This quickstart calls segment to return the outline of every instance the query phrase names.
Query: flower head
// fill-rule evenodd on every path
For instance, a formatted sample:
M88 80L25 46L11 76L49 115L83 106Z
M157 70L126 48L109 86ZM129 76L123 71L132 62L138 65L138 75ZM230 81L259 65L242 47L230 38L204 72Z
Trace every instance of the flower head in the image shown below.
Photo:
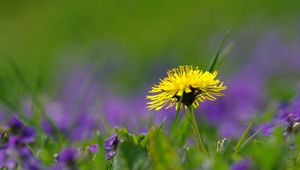
M106 154L104 155L106 155L106 159L111 159L116 153L117 146L120 141L119 142L118 136L117 134L113 134L111 137L104 142L104 146Z
M197 68L199 67L187 66L179 66L179 68L175 68L171 70L169 70L166 77L160 81L159 85L154 85L149 93L153 93L152 95L148 95L147 98L149 100L147 108L152 109L159 110L163 107L167 105L166 109L170 108L177 102L181 100L181 104L188 106L192 105L195 109L199 106L199 102L204 102L206 99L211 100L216 100L216 96L220 96L224 95L220 92L227 88L220 80L216 79L217 72L211 73L207 71L202 71Z
M94 144L88 147L88 148L90 152L95 154L98 153L99 149L98 144Z

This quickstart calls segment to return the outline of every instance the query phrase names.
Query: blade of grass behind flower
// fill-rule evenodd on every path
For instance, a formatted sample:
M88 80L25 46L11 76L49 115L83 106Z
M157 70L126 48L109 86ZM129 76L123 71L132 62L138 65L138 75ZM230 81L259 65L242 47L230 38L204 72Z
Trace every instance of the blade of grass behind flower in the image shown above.
M235 46L235 42L234 41L230 41L223 49L219 55L219 61L217 65L215 66L215 70L219 70L217 69L223 64L224 60L231 51Z
M217 62L219 58L221 52L223 48L225 41L229 34L229 32L228 30L225 34L225 35L219 46L216 54L212 60L211 61L207 70L210 72L213 72Z
M237 143L234 148L234 152L237 153L238 153L241 146L246 139L253 125L253 122L251 122L246 129L242 135L239 139Z
M242 148L246 145L253 139L254 139L255 136L260 132L261 132L261 129L259 129L256 131L248 138L241 144L240 148Z
M166 120L167 116L165 116L161 122L159 128L159 129L163 129L162 128Z

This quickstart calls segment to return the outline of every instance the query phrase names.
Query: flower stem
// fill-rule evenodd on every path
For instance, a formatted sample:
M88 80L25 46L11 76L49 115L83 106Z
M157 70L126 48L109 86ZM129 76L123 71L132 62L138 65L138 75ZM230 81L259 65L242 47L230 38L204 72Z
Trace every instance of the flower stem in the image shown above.
M207 150L205 146L202 138L201 137L198 127L194 113L194 109L193 106L188 106L188 113L190 118L191 126L193 130L196 137L199 149L206 154L207 154Z
M179 121L179 116L181 108L182 103L183 95L182 95L179 100L178 105L178 107L176 109L176 114L173 122L171 127L172 133L175 133L175 131L178 125Z

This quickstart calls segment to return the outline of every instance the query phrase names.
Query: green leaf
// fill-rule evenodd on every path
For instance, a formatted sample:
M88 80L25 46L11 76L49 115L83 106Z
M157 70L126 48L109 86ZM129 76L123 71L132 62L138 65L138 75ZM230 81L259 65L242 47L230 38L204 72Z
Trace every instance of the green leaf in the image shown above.
M205 158L205 157L202 153L198 148L199 147L184 147L184 155L183 159L185 160L183 164L185 169L192 169L199 168L199 167L203 162Z
M113 164L113 170L144 170L151 169L150 166L150 160L146 151L146 150L140 147L139 146L129 142L123 142L119 144L119 145L116 152L116 156L114 157Z
M125 128L116 128L115 130L118 135L119 135L122 140L123 138L123 141L132 143L140 146L145 149L148 147L149 139L148 134L139 134L137 135L129 133L127 129Z
M246 129L238 141L234 148L234 152L237 153L238 153L241 146L246 139L246 138L248 135L253 125L253 123L251 122Z
M283 134L283 130L281 128L277 128L274 132L274 135L263 138L261 138L259 143L257 143L253 142L246 146L245 149L245 154L246 152L248 156L250 156L253 161L255 166L260 167L255 169L268 169L272 170L275 169L279 170L287 168L285 168L288 162L289 152L289 150Z
M186 116L185 115L182 119L182 120L179 124L177 129L176 129L174 134L171 136L172 142L173 140L175 144L179 147L183 146L185 143L189 135L190 130L189 123L189 122Z
M226 33L218 48L217 52L213 59L211 61L209 66L207 70L210 72L213 72L217 62L220 56L220 52L221 53L226 39L229 34L229 31L227 32Z
M100 132L98 131L96 134L96 138L98 145L98 154L97 152L96 157L94 163L95 163L101 167L104 167L106 163L105 155L105 151L103 146L104 140L104 139Z
M151 158L153 165L153 169L166 169L179 170L183 169L181 163L179 155L177 151L173 146L171 142L163 132L159 129L152 129L150 132L149 150Z

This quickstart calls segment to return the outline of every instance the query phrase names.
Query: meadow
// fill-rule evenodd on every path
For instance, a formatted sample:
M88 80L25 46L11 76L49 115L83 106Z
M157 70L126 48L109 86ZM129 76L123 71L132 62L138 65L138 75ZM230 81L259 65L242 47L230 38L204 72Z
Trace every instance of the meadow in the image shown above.
M60 2L56 1L42 2L32 0L24 2L13 2L7 1L0 5L0 170L7 170L143 170L181 170L185 169L216 170L295 170L300 169L300 100L300 27L299 23L300 5L298 1L290 1L284 4L279 1L263 1L242 2L235 0L220 3L207 1L167 2L160 1L142 2L89 1L84 3L79 0Z

